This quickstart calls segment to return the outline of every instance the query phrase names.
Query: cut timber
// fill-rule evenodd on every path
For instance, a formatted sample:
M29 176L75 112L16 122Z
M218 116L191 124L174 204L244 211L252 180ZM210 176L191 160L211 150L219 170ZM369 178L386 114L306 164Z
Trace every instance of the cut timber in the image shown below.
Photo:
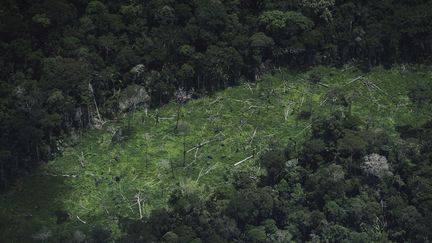
M102 122L103 122L103 121L99 112L98 106L96 100L94 93L93 87L92 87L91 83L88 83L89 89L92 95L94 104L95 106L96 111L98 118L99 121Z
M144 218L143 217L142 208L141 202L144 200L141 196L141 193L140 192L135 195L136 202L137 200L136 204L138 204L139 210L140 219Z
M80 218L78 215L76 216L78 220L84 224L88 223L87 222L81 219Z
M254 155L250 155L252 156L249 156L246 158L234 164L234 166L237 166L250 159L254 157Z
M285 121L287 121L289 116L292 111L292 109L293 103L291 102L290 101L284 112L284 117Z
M294 137L298 137L300 135L306 130L312 126L312 124L310 124L306 126L305 125L304 129L302 129L299 133L294 136Z
M350 70L354 68L354 66L349 66L345 68L341 71L344 72Z
M331 87L327 84L321 83L317 83L320 85L324 87L330 88Z
M194 158L194 160L190 163L184 167L184 170L188 169L189 167L196 163L199 150L199 148L196 148Z
M190 149L187 151L185 152L188 153L205 145L213 141L211 140L210 140L200 143L194 147Z
M345 85L348 85L362 78L363 78L363 76L359 76L359 77L353 79L346 83Z
M251 137L249 144L251 144L252 143L257 131L257 128L255 128L255 129L252 136Z
M72 178L77 178L78 176L77 175L73 175L63 174L64 175L59 175L57 176Z
M206 175L218 165L218 163L215 163L213 166L209 167L209 169L204 173L203 174L204 166L199 173L198 177L197 178L196 180L197 184L199 180L202 176Z
M221 100L223 98L219 96L215 99L217 100L213 100L213 101L208 104L211 105Z
M198 182L202 175L202 173L204 169L204 166L200 171L198 177L197 176L196 182Z
M79 160L81 167L83 167L84 169L85 165L85 158L83 152L81 152L81 156L79 156Z
M248 84L250 83L246 83L246 84L250 90L253 95L253 91L250 85Z
M194 163L196 161L198 152L199 150L199 149L198 147L195 151L194 159Z
M43 175L58 177L63 177L72 178L76 178L79 176L77 175L72 175L74 174L68 175L70 174L62 174L58 175L45 173Z
M243 100L237 99L231 99L231 100L242 103L249 103L252 102L248 99Z
M324 97L326 98L324 100L320 102L320 106L324 105L327 101L328 97Z

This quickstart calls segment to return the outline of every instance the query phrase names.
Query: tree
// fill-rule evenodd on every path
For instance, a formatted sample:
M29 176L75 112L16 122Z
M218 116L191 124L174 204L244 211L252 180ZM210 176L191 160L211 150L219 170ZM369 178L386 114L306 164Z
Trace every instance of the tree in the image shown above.
M257 64L258 62L259 64L263 62L263 58L268 57L269 53L272 49L274 42L272 38L267 36L264 32L259 32L254 34L249 38L250 44L250 45L253 49L254 58Z
M145 133L143 137L144 137L145 141L145 154L146 152L145 159L145 163L147 169L148 167L148 151L150 144L149 146L151 139L151 138L150 134L146 133Z
M266 1L262 0L241 0L240 2L240 6L243 8L249 9L254 13L258 13L262 11L265 7L266 5Z
M254 226L248 225L248 228L250 228L246 230L246 236L247 242L256 243L265 243L267 239L267 236L264 227L260 226Z
M110 32L118 32L124 28L124 24L122 20L120 15L110 13L108 8L105 4L100 1L92 0L87 6L86 11L86 15L89 17L96 27L98 33L102 33L107 31Z
M302 14L298 12L290 11L284 12L277 10L270 11L266 11L260 16L258 20L259 22L266 32L270 34L270 36L280 33L282 34L282 38L288 35L292 35L299 32L307 30L313 27L313 22Z
M188 123L184 121L181 121L177 123L177 133L183 137L183 167L185 166L186 160L186 137L188 133L189 128L189 124Z
M179 80L182 80L182 85L185 87L189 87L192 83L192 81L195 76L195 71L193 66L187 63L184 63L180 68L177 73L177 75L179 78Z
M286 159L282 151L267 151L260 159L260 163L266 170L267 171L266 182L268 185L272 185L276 184L284 177L285 173L285 169Z
M243 64L243 60L241 56L235 48L231 47L222 47L211 45L207 50L205 54L205 77L215 83L210 83L211 89L224 87L228 84L233 83L234 80L238 80L240 71Z
M430 104L432 103L432 86L423 82L417 82L410 90L408 94L408 96L415 105L416 109L416 113L419 114L420 110L423 105ZM416 120L416 124L418 127L418 120Z
M317 14L324 19L324 20L328 22L332 21L333 17L331 12L331 8L333 8L335 4L335 0L301 0L300 3L301 6L309 8L313 10L315 14Z
M368 174L375 176L381 179L382 178L386 176L390 176L394 173L391 172L389 164L386 157L375 153L367 155L363 159L364 163L362 166L363 171Z
M427 82L418 82L411 88L408 94L408 95L412 102L416 105L417 109L418 109L423 105L432 103L432 89L431 85L426 83Z
M232 216L239 224L240 228L244 228L248 224L256 224L262 220L266 219L272 216L274 205L274 198L270 187L265 187L263 188L259 188L252 190L244 190L238 191L234 197L230 201L228 205L227 210L228 215Z
M133 115L137 107L146 103L149 102L150 98L144 86L136 85L130 85L123 91L119 100L119 108L121 112L128 112L128 130L132 129L131 128L131 123L133 119Z
M267 11L262 14L259 18L259 23L263 26L265 31L269 33L273 34L279 31L283 31L286 27L287 15L283 12L278 10L274 10L272 11Z
M139 58L135 53L130 47L124 47L124 48L120 50L120 51L116 56L116 63L120 71L121 70L124 72L131 69L133 67L139 63Z
M37 14L32 17L32 21L40 25L44 28L46 28L50 26L51 24L51 20L45 15L47 14Z
M176 120L176 124L174 130L176 132L178 132L180 116L182 106L191 98L191 93L188 92L182 88L179 88L175 93L175 97L177 105Z
M353 157L358 157L362 155L365 151L367 147L367 144L361 136L356 132L351 131L349 130L345 130L345 134L342 138L338 140L338 150L341 154L341 155L345 157L349 157L351 161Z
M5 188L8 184L8 172L7 170L10 165L8 163L10 160L12 156L11 151L9 150L0 150L0 189L1 189Z

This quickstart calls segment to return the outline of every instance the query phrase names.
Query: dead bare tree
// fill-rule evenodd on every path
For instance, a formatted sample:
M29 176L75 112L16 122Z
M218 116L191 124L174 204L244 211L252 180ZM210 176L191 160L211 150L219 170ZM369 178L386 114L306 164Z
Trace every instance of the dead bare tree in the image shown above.
M188 123L184 121L180 121L178 124L177 130L178 134L182 136L183 138L183 167L185 166L186 160L186 152L187 154L186 147L186 137L188 133L189 128L189 124Z
M128 130L132 129L131 128L131 121L132 123L134 113L137 107L141 105L147 106L146 103L150 102L150 97L147 92L144 86L136 85L130 85L122 92L121 97L119 101L119 105L120 111L124 112L128 112Z
M172 159L164 159L159 162L159 164L160 168L164 170L162 171L170 170L171 174L172 174L172 178L175 178L174 167L174 165Z
M147 169L148 167L148 149L151 137L149 133L145 133L144 135L145 141L145 165Z
M92 85L89 81L88 86L89 90L92 97L92 98L95 108L97 116L96 125L97 128L100 128L105 122L103 121L101 116L99 110L96 100L95 93L94 95L94 90Z
M386 157L375 153L368 155L363 158L364 162L362 166L363 171L368 174L375 176L379 178L382 178L386 176L393 175L391 171L390 165Z
M248 160L253 158L254 157L254 153L253 155L251 155L240 161L234 164L234 166L237 166L243 163Z
M85 157L83 152L80 153L82 154L78 156L79 158L78 157L81 167L84 168L85 166Z
M138 205L140 218L141 220L143 217L142 206L142 202L145 200L141 192L139 192L134 195L134 198L136 202L137 203L134 203Z
M174 130L175 132L177 131L180 118L181 108L189 99L191 99L192 94L187 92L187 91L182 88L179 88L175 93L176 102L177 104L176 121L176 125Z

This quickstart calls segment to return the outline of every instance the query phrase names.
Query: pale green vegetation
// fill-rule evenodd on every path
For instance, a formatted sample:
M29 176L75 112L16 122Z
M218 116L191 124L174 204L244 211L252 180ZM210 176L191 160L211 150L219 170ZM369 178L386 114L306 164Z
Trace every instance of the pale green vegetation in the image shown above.
M310 130L311 119L316 115L338 110L341 103L345 102L352 112L369 122L363 125L394 132L395 125L420 124L432 113L429 107L413 116L414 106L407 97L408 89L418 81L431 82L432 73L428 70L405 71L399 68L388 70L377 68L367 74L352 70L342 70L321 67L301 74L278 71L263 77L256 83L246 83L225 90L208 97L192 100L181 107L180 127L175 132L177 104L173 103L151 111L147 115L143 112L134 112L132 124L132 131L128 132L128 117L107 123L102 130L93 130L86 132L76 145L65 148L61 156L40 167L35 175L24 178L11 190L0 198L0 236L15 236L17 241L29 239L32 234L43 232L55 233L99 225L110 226L114 234L119 234L118 216L140 218L139 204L144 214L157 207L163 207L173 188L180 187L184 190L200 190L203 198L215 187L222 187L230 183L230 176L234 170L249 170L253 177L262 172L255 162L265 149L276 144L296 147ZM58 210L67 212L70 219L60 225L56 223ZM313 73L322 78L319 83L309 81ZM312 117L299 118L299 114L311 112Z

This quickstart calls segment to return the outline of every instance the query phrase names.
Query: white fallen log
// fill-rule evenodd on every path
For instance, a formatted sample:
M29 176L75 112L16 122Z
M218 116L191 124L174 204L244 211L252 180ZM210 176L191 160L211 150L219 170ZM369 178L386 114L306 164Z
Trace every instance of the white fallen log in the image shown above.
M363 76L359 76L359 77L353 79L346 83L345 85L348 85L362 78L363 78Z
M185 152L188 153L205 145L211 142L211 140L210 140L200 143L187 151Z
M250 83L246 83L246 84L250 90L253 95L253 91L250 85L248 84Z
M200 170L199 174L196 180L197 183L201 177L208 174L208 173L216 167L217 164L218 166L218 163L215 163L213 166L209 167L205 173L203 173L204 167Z
M44 175L52 176L57 177L62 177L73 178L77 178L78 176L79 175L75 175L71 174L73 175L66 174L62 174L58 175L45 173Z
M85 157L83 153L84 152L81 152L81 156L79 156L79 160L81 167L83 167L84 169L85 165Z
M209 103L209 105L214 105L212 104L216 103L222 99L219 95L216 99Z
M327 84L321 83L317 83L320 85L324 87L330 88L331 87Z
M77 215L76 217L78 220L84 224L88 223L87 222L83 220Z
M140 192L135 195L136 203L137 205L138 203L139 211L140 219L144 218L143 217L142 210L141 202L144 200L141 196L141 193Z
M255 129L252 136L251 137L249 144L251 144L252 143L257 131L257 128L255 128Z
M246 158L234 164L234 166L237 166L254 157L254 155L250 155L252 156L249 156Z
M204 166L200 171L198 176L196 180L196 184L198 182L202 175L202 173L204 169Z

